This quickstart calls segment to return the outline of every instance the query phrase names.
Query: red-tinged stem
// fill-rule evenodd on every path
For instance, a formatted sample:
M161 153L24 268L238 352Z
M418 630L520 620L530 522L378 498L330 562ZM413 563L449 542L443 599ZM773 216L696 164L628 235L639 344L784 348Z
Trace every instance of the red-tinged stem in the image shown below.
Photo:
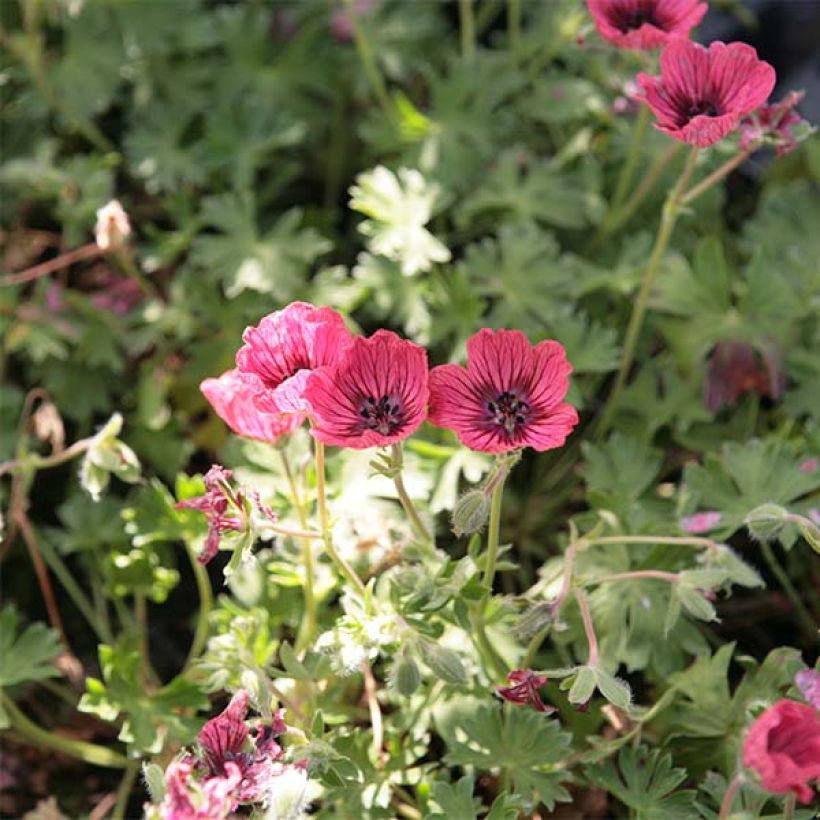
M597 665L599 657L599 651L597 638L591 616L588 600L584 592L579 589L575 589L575 595L581 614L586 637L589 648L589 654L587 665L594 668Z
M710 188L716 183L725 177L749 158L754 149L741 151L681 196L680 201L681 206L687 205Z
M22 284L43 277L76 263L99 256L103 253L95 243L89 243L77 249L70 251L55 258L39 264L20 272L6 275L0 278L0 287Z
M674 573L657 570L640 570L600 576L589 581L595 584L611 581L650 579L662 580L671 583L677 583L679 579L678 575Z
M736 795L744 781L742 774L737 774L730 783L725 793L720 809L718 820L727 820L730 815L730 811Z

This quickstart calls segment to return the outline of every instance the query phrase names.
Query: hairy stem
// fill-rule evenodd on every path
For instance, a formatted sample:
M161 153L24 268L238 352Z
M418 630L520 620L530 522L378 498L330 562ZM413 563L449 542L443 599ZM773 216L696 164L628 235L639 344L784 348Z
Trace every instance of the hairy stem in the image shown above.
M651 579L662 580L673 584L678 582L679 576L674 573L657 570L639 570L600 576L592 579L587 583L592 584L597 584L605 582L614 581L640 579Z
M492 490L490 513L489 519L483 583L491 595L493 581L495 576L499 543L500 524L503 492L506 476L506 467L500 467L501 471Z
M744 780L742 774L737 774L730 783L726 791L720 807L719 816L719 820L727 820L730 815L731 808L735 798Z
M393 480L399 499L409 519L415 535L421 540L430 544L434 543L433 537L422 520L416 508L405 487L401 471L403 460L401 443L392 444L392 452L394 469Z
M591 616L588 600L584 592L580 589L576 589L574 594L581 613L584 629L589 649L589 654L587 665L593 667L597 665L599 657L599 651L597 638Z
M139 761L131 761L125 771L117 791L117 799L112 816L112 820L125 820L128 807L128 803L133 789L134 783L140 771L140 765Z
M681 196L680 203L683 206L687 205L699 196L725 177L746 160L752 153L754 149L741 151Z

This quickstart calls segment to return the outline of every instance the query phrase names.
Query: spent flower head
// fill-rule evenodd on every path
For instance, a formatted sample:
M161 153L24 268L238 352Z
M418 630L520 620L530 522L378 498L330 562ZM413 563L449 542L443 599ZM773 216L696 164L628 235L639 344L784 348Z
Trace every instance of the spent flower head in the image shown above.
M427 182L417 169L400 168L397 175L382 165L371 171L357 175L356 183L350 190L352 208L370 217L360 225L361 232L369 238L368 247L372 253L384 256L398 262L403 273L409 276L429 270L433 263L449 261L451 252L425 228L433 214L435 203L441 191L436 184Z
M545 705L541 699L539 691L549 680L546 676L539 675L528 669L518 669L510 672L507 677L511 685L506 687L496 687L496 693L505 700L520 705L530 705L538 711L544 713L551 713L557 710L553 707Z
M95 241L101 251L116 250L123 246L125 240L131 233L130 221L127 214L118 200L114 199L110 201L96 212Z
M812 128L794 109L804 96L804 92L790 91L780 102L764 105L743 119L740 125L740 147L744 150L754 149L765 144L773 145L777 156L782 156L796 149L800 141L812 132Z

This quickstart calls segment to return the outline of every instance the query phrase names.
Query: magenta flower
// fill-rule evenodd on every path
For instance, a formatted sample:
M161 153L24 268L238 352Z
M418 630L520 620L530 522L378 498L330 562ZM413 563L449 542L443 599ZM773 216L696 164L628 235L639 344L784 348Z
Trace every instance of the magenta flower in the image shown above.
M208 524L208 531L204 548L198 557L199 563L206 564L215 557L218 551L222 536L234 532L249 532L253 527L251 514L255 511L274 523L277 519L276 514L268 507L262 504L257 493L245 491L241 488L234 488L231 483L232 472L218 465L213 465L204 477L205 495L181 501L176 504L177 509L193 509L202 512L206 517Z
M513 685L506 687L497 687L495 691L501 697L510 702L523 705L528 704L534 707L538 712L549 713L556 711L554 707L545 705L540 697L539 690L548 682L548 678L537 674L531 670L518 669L508 673L508 680Z
M410 436L424 421L429 394L428 383L427 354L423 348L386 330L379 330L369 337L355 337L343 356L334 364L312 371L303 394L309 405L314 426L311 432L319 440L327 444L359 449L393 444Z
M805 93L791 91L780 102L763 106L744 119L740 125L740 147L744 150L753 149L764 143L769 143L775 146L776 156L783 156L798 147L798 141L792 131L792 127L804 121L794 109Z
M707 11L707 4L698 0L587 0L589 9L599 33L607 41L620 48L647 50L661 47L672 37L688 37L691 29L698 25Z
M467 367L450 364L435 367L430 374L431 399L429 419L433 424L453 430L463 444L474 450L491 453L500 453L526 447L542 451L561 446L579 420L576 410L564 401L572 368L566 359L564 347L555 341L543 341L533 347L522 332L510 330L492 331L484 328L467 341Z
M241 780L241 771L235 763L227 764L224 776L209 778L203 781L198 781L192 777L194 766L190 759L174 760L166 769L166 794L158 808L158 815L161 820L224 820L236 807L235 791ZM148 810L147 817L155 816Z
M352 339L340 315L328 307L318 308L306 303L296 302L263 318L257 327L248 327L243 334L244 346L237 352L236 363L241 372L254 374L259 378L261 390L255 399L260 410L271 413L294 413L303 421L307 410L302 394L309 373L319 367L331 364L342 355Z
M711 43L708 49L687 39L671 39L660 55L660 76L637 75L644 92L644 99L658 120L655 127L675 139L700 147L711 146L736 128L741 119L765 103L775 83L775 72L772 66L758 58L755 49L743 43L724 44L718 41Z
M219 378L207 378L200 384L200 389L219 417L238 435L267 442L274 442L282 435L292 432L301 422L301 418L295 414L265 413L258 409L254 396L265 390L256 374L244 374L236 368L223 373Z
M710 355L704 389L704 399L709 410L714 413L723 407L735 405L740 396L748 392L756 392L762 396L778 399L783 393L785 377L782 369L779 351L771 345L761 359L750 344L743 342L727 341L717 343Z
M679 522L681 529L690 534L699 534L707 532L716 528L720 524L722 517L721 513L716 511L706 511L683 517Z
M795 677L795 683L808 703L820 711L820 671L813 669L805 669L798 672Z

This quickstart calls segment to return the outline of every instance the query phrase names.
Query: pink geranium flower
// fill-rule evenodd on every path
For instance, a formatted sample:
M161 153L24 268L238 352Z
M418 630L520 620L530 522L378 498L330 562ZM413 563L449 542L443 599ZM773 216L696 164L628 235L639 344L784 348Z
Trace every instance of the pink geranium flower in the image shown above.
M804 95L803 92L790 91L780 102L763 106L742 121L740 127L740 147L744 150L753 149L764 143L769 143L775 146L776 156L783 156L798 147L798 141L791 129L803 121L802 117L794 110Z
M430 375L431 401L429 419L433 424L454 430L460 441L471 449L491 453L500 453L526 447L541 451L561 446L578 421L577 411L564 401L572 368L566 359L564 348L556 341L543 341L533 347L522 332L510 330L492 331L484 328L467 341L467 367L449 364L434 368Z
M271 413L294 413L303 421L307 410L303 395L304 387L310 372L321 366L332 364L344 353L352 338L338 313L327 307L318 308L307 303L295 302L281 310L264 317L257 326L247 328L243 334L244 346L238 351L236 360L239 370L259 377L261 390L255 399L260 410Z
M672 39L660 55L660 76L637 75L644 92L644 98L657 119L656 128L676 139L700 147L712 145L735 129L741 119L765 103L775 84L775 72L772 66L758 58L755 49L743 43L724 44L718 41L711 43L708 49L687 39Z
M795 793L801 802L808 803L812 800L813 790L809 783L820 777L820 717L815 709L810 706L789 700L780 700L761 714L749 727L743 743L743 763L759 775L762 787L767 791L777 794Z
M506 687L496 687L496 693L502 698L510 702L523 705L528 704L532 706L538 711L545 713L550 713L556 711L554 707L546 706L540 698L539 689L548 683L548 678L537 674L531 670L518 669L511 671L508 675L508 680L513 685Z
M298 414L266 413L258 409L254 396L265 390L256 374L243 374L236 368L223 373L219 378L210 378L203 381L200 386L202 392L220 418L238 435L253 439L270 442L276 441L280 436L292 432L302 422Z
M621 48L636 49L653 49L663 46L671 36L688 37L691 29L698 25L707 11L707 4L698 0L587 0L589 9L600 35L609 42Z
M232 812L236 804L234 793L241 780L241 771L234 762L227 765L223 776L209 778L201 782L192 777L194 766L188 758L171 762L166 771L166 794L158 808L158 816L163 820L223 820ZM149 810L148 817L153 816Z
M304 396L309 405L314 426L312 433L317 439L327 444L360 449L393 444L410 436L424 421L429 394L428 383L427 354L423 348L386 330L379 330L368 338L356 336L344 354L336 363L312 372L307 379Z
M690 534L699 534L707 532L714 529L720 525L722 518L722 514L717 511L705 511L681 518L679 522L681 529Z

